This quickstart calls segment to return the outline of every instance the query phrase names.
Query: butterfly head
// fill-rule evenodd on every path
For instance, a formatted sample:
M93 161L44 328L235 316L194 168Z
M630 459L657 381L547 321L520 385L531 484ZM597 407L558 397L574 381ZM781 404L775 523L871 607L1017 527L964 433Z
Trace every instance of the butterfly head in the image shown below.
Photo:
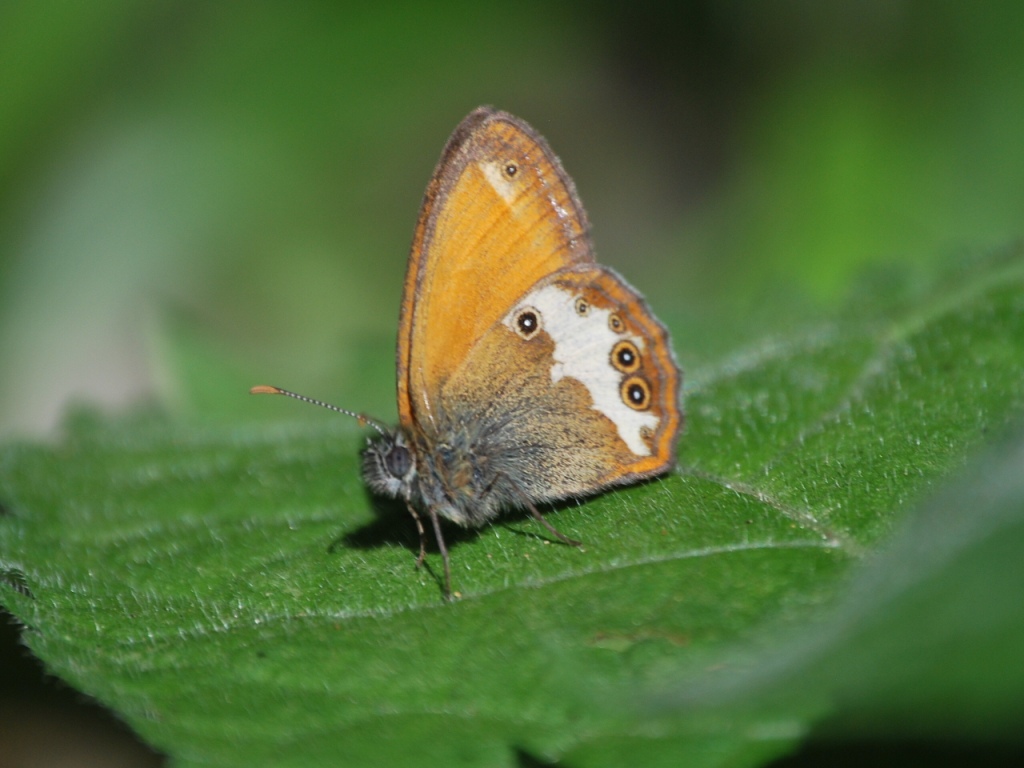
M367 483L376 494L409 500L417 473L415 457L407 442L403 432L399 430L394 432L389 432L378 438L371 440L363 455L363 474Z

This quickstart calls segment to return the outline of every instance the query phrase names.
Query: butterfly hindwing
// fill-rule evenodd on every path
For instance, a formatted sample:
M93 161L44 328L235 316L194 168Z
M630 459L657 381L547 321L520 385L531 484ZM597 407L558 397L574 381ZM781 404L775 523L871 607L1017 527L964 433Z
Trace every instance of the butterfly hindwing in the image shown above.
M596 265L559 271L530 288L480 340L444 385L438 404L444 420L441 431L445 436L468 428L475 455L485 456L488 474L506 476L535 502L588 494L602 488L658 474L674 464L681 414L678 405L679 373L667 341L667 333L632 288L610 270Z

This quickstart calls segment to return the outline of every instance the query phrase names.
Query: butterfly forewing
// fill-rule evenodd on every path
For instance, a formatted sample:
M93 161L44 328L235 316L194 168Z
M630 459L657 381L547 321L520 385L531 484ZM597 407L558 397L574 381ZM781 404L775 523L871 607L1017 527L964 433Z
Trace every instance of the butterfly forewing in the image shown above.
M483 107L470 114L451 136L425 195L410 258L402 307L397 356L399 413L403 427L428 429L437 422L436 406L442 387L467 357L472 346L507 313L511 303L545 277L569 266L593 263L586 216L571 181L544 140L519 118Z

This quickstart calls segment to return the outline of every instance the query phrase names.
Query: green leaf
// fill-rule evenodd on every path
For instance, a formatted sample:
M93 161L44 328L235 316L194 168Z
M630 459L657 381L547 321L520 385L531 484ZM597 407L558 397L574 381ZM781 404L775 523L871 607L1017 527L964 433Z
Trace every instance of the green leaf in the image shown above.
M835 705L818 689L774 707L742 695L765 687L741 678L767 655L800 648L797 629L820 624L846 592L851 568L878 546L924 494L1022 411L1024 403L1024 262L1014 253L969 268L930 289L863 305L801 335L766 341L691 375L679 471L665 478L549 512L560 531L586 542L582 550L551 543L537 524L518 516L478 532L451 533L453 580L463 598L449 605L441 601L436 552L416 571L417 535L404 510L371 500L359 479L358 454L363 438L352 422L327 417L320 425L198 428L144 415L113 422L84 412L72 420L60 445L9 445L0 454L0 492L8 514L0 519L0 598L25 625L25 641L55 674L111 706L145 738L184 765L364 763L506 765L563 758L573 765L639 764L757 765L792 748ZM707 705L663 706L650 718L639 708L646 694L671 680L682 690L711 690Z
M1018 429L986 450L970 467L947 484L901 526L896 537L859 569L837 605L819 622L796 633L745 669L686 681L685 687L663 687L650 711L706 717L708 712L735 711L739 705L777 714L792 709L795 702L831 701L831 713L823 733L833 739L955 740L998 745L1018 738L1024 726L1024 666L1020 662L1024 630L1024 479L1024 430Z

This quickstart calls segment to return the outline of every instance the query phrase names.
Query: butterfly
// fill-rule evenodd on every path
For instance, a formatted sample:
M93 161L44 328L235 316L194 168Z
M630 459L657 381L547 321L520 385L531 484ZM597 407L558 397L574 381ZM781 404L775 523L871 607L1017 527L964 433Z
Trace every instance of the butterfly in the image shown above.
M524 121L487 106L470 112L450 136L425 193L409 257L400 314L397 351L398 428L388 429L357 413L327 405L379 430L363 454L363 477L373 492L405 502L421 539L417 565L423 564L427 540L422 517L428 518L444 564L444 597L451 598L451 565L440 519L468 527L481 527L508 509L526 509L562 542L578 545L549 524L536 505L584 496L668 472L675 465L677 440L684 421L680 400L681 376L666 329L654 316L639 293L609 268L596 264L586 215L572 181L544 139ZM276 387L259 386L252 392L282 394L325 405Z

